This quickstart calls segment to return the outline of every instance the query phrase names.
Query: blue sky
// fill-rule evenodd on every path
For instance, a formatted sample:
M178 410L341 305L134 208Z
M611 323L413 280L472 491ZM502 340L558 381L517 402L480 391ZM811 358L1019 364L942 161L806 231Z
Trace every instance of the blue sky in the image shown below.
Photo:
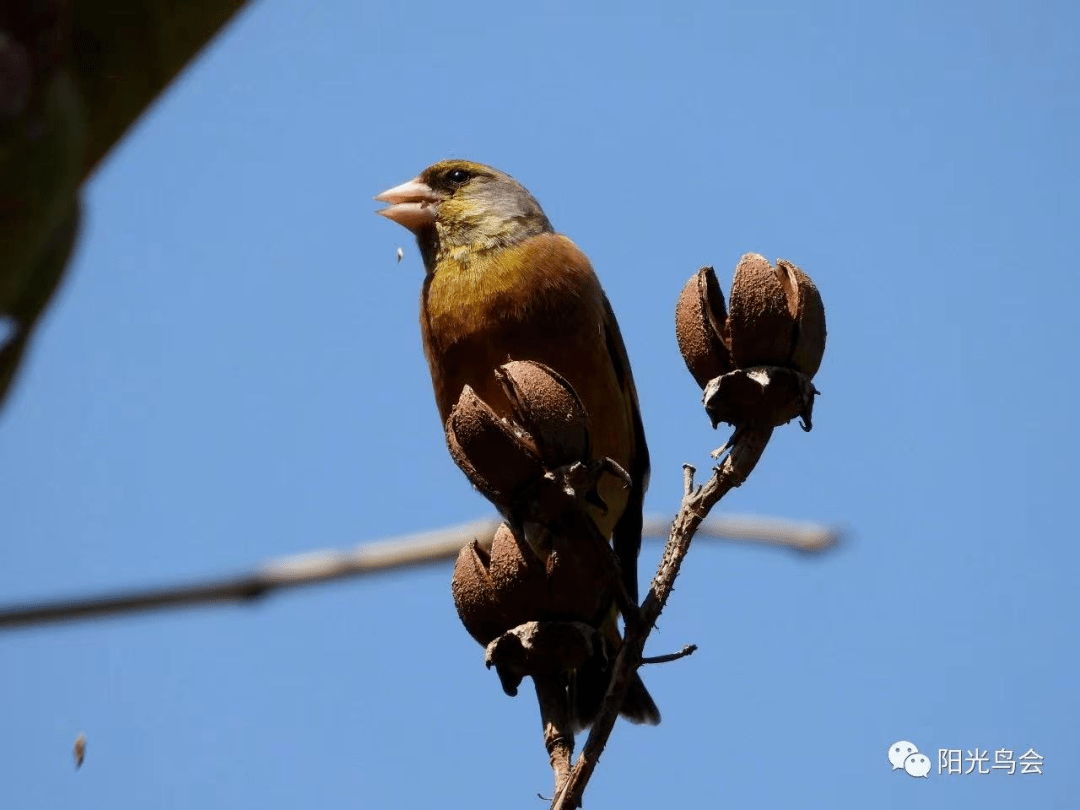
M1078 565L1072 462L1080 446L1072 412L1080 201L1080 14L1072 3L794 3L596 6L414 3L380 9L271 0L252 6L208 49L118 147L85 189L86 223L70 274L46 317L0 425L0 512L5 553L0 588L3 603L244 570L270 556L371 541L490 514L446 455L420 347L416 308L423 268L407 232L375 215L371 196L448 155L480 160L516 175L591 258L618 313L637 379L654 466L647 511L671 515L678 506L684 460L704 466L717 443L674 343L673 308L682 283L702 264L715 264L725 287L739 255L750 250L798 262L820 285L830 326L813 433L781 429L749 482L720 508L846 526L848 542L814 558L770 548L703 544L694 548L648 652L700 645L696 656L643 673L665 717L658 729L619 725L586 797L590 807L685 806L1066 807L1079 791L1075 660ZM454 614L447 567L301 591L262 603L22 631L0 636L0 798L8 808L541 806L551 781L533 697L506 698ZM1045 774L908 777L890 769L885 751L900 738L927 750L1037 749ZM86 765L75 773L69 751L79 730L89 738ZM644 549L642 578L656 567L659 543Z

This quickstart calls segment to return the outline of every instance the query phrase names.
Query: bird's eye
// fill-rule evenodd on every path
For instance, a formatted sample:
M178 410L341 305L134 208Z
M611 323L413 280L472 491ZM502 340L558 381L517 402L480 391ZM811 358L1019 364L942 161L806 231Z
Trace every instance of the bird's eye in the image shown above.
M459 168L450 171L447 175L447 179L451 182L457 184L461 184L467 181L470 176L466 170Z

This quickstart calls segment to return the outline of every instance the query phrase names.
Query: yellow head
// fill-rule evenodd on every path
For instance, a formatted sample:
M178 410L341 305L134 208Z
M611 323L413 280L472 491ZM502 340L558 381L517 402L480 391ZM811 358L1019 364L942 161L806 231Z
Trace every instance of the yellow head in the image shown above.
M477 253L513 245L535 235L552 231L552 226L535 198L511 176L485 165L463 160L445 160L430 166L414 179L379 194L375 199L390 205L376 212L414 231L428 272L443 258L465 259L465 253Z

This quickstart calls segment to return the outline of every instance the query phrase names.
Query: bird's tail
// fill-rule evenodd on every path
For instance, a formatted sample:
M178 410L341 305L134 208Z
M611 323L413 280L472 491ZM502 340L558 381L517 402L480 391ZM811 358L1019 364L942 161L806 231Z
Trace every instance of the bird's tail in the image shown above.
M575 730L581 730L591 725L600 709L611 678L615 657L602 650L598 650L595 654L575 671L570 678L570 699ZM658 725L661 719L660 712L638 673L633 672L620 715L635 724Z

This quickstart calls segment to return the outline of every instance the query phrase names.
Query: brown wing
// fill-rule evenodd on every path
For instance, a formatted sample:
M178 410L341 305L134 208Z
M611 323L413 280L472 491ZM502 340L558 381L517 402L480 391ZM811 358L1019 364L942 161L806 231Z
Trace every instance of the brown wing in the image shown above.
M604 298L605 316L605 334L608 352L614 369L622 389L624 402L629 412L629 421L634 433L633 451L628 471L633 482L626 507L615 527L613 535L613 545L621 566L623 578L628 594L634 603L638 603L637 559L640 552L644 495L648 485L650 469L650 460L640 413L639 403L629 360L619 327L610 303L605 294Z

